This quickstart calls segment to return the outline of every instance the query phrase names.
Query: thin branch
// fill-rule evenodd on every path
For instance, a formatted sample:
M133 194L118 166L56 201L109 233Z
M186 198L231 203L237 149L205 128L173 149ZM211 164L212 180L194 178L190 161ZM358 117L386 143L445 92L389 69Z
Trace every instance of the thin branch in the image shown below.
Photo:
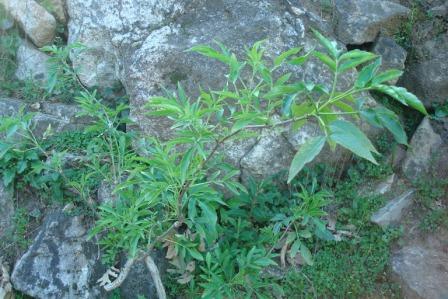
M145 260L147 267L150 272L152 279L157 291L158 297L160 299L166 299L166 294L165 289L162 282L158 268L153 259L148 255Z

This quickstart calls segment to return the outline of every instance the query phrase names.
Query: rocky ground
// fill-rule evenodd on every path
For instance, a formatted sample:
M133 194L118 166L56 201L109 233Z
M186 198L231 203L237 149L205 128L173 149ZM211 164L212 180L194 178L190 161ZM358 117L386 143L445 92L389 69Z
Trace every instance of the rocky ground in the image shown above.
M49 76L45 63L51 56L38 49L53 42L59 27L65 27L66 43L80 42L89 48L81 53L72 52L71 59L83 86L105 89L118 85L123 87L129 99L130 117L136 124L126 129L166 137L170 134L169 121L149 117L144 113L143 106L148 97L161 94L163 88L173 88L180 80L188 94L195 95L198 83L204 88L218 87L224 70L222 66L185 50L197 44L209 44L218 39L240 55L246 46L267 37L267 53L272 56L292 47L303 46L307 51L316 46L309 28L315 28L348 49L361 48L383 56L383 68L395 68L405 71L397 83L415 93L433 115L448 101L448 1L422 0L418 9L412 0L336 0L328 1L306 0L269 0L251 1L229 0L152 1L146 0L119 1L105 0L51 0L51 9L34 0L0 0L10 17L0 24L3 31L13 26L20 27L21 41L17 51L16 80L33 80L44 82ZM391 257L391 279L401 285L403 298L448 298L448 229L443 227L434 232L425 232L418 228L424 217L416 184L428 184L432 181L448 179L448 117L412 119L417 124L408 149L397 147L390 159L395 174L372 191L387 196L389 201L371 217L380 227L403 226L403 238L393 246ZM6 255L4 250L0 251L0 299L14 297L12 288L34 298L106 298L104 291L95 283L105 270L100 261L100 250L94 239L86 238L93 222L81 215L70 216L70 207L49 211L36 202L27 206L30 212L37 209L42 216L36 218L36 227L29 237L33 240L23 253ZM265 129L259 137L242 144L234 144L224 150L231 161L240 168L242 181L247 176L266 177L288 167L296 149L300 147L305 136L313 135L315 128L311 125L303 127L299 134L294 135L287 129L280 132ZM34 117L36 136L42 136L50 123L55 132L77 130L89 123L89 119L75 117L79 108L69 103L60 103L56 101L26 103L25 109L36 113ZM121 298L132 298L137 290L149 298L155 298L155 289L144 266L137 264L122 288ZM14 200L18 195L8 190L0 183L0 236L10 230L16 205ZM294 76L316 82L332 82L329 72L317 63L310 63L300 73L293 67ZM22 99L7 97L0 94L0 116L16 114L23 103ZM343 155L327 151L318 158L324 163L340 163ZM428 209L447 210L448 198L446 194ZM354 74L347 73L339 84L346 85L353 80ZM375 95L366 95L371 102L380 101Z

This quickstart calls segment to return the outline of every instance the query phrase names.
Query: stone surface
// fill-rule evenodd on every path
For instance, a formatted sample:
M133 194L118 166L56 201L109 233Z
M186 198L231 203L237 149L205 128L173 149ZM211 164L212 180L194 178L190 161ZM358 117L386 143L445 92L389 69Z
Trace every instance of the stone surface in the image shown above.
M423 236L417 236L411 235L412 239L409 240L406 245L401 248L397 249L392 253L391 262L392 270L396 280L401 286L403 298L416 299L424 298L433 299L444 299L448 298L448 235L447 231L439 231L436 235L432 234Z
M31 80L43 83L48 78L47 63L49 56L35 48L32 44L24 40L22 40L20 45L17 51L16 57L17 67L15 75L20 80Z
M46 129L51 125L53 132L60 132L80 129L86 126L91 120L87 118L77 118L76 114L80 112L79 107L72 105L56 103L37 103L37 105L30 105L16 99L10 98L0 98L0 116L10 116L16 114L19 110L21 106L25 106L25 111L35 112L33 120L35 123L34 133L38 136L42 136ZM34 108L38 107L38 109Z
M55 36L56 28L56 22L55 18L40 5L33 0L1 0L6 9L17 22L26 34L37 47L41 47L51 42Z
M335 31L339 39L346 44L363 44L369 42L373 42L381 31L392 34L398 31L400 22L409 14L410 10L402 5L390 1L376 0L335 0L335 16L336 20Z
M404 49L395 42L395 40L389 37L381 35L376 41L372 51L377 54L382 56L382 63L380 71L385 71L389 69L393 69L404 70L407 53L405 49ZM388 82L391 84L397 84L398 78Z
M137 261L133 266L129 273L128 277L126 279L120 287L120 298L125 299L138 299L139 294L145 298L157 298L157 294L155 286L153 282L149 271L144 261ZM163 276L166 271L167 265L163 252L157 251L151 255L158 268L163 280Z
M65 0L45 0L47 10L52 14L54 15L57 20L58 21L63 24L67 24L67 18L65 6Z
M80 216L72 217L66 215L62 212L54 212L48 215L39 233L30 248L15 265L11 278L14 288L32 297L45 299L56 298L103 298L101 291L96 283L97 279L102 275L105 270L100 262L98 246L92 241L87 241L88 227Z
M443 153L441 150L442 142L441 136L435 132L431 124L429 117L426 117L419 126L413 136L410 143L410 147L407 152L406 157L403 162L402 169L406 177L411 180L416 180L428 174L432 165L437 166L437 160L439 160L439 155Z
M408 65L405 72L399 82L402 85L418 96L419 98L427 108L431 108L435 104L444 104L448 99L448 32L445 32L419 45L415 45L416 57L412 63Z
M14 299L14 294L10 280L9 270L7 266L5 265L0 256L0 299Z
M402 218L406 211L408 211L411 206L413 202L413 198L415 190L411 189L406 191L400 195L392 199L383 207L376 212L371 216L371 221L383 227L398 224Z
M7 232L10 231L12 223L12 219L14 215L14 208L13 193L4 186L2 181L0 183L0 241L4 237Z

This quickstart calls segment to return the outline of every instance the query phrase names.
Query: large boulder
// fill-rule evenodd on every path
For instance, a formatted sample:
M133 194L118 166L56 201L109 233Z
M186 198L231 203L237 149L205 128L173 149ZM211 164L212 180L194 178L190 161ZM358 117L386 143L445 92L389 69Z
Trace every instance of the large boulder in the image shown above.
M53 16L34 0L1 0L1 2L9 13L17 22L26 34L37 47L41 47L51 42L55 36L56 30L56 21Z
M417 95L426 107L430 108L434 105L442 105L448 101L448 31L423 42L422 44L415 46L416 56L408 66L399 83Z
M347 44L353 44L357 45L366 43L373 42L380 32L384 32L390 34L396 33L399 29L399 25L408 15L411 10L401 5L390 1L378 0L335 0L335 22L336 20L335 30L338 37L341 41Z
M81 67L80 77L84 84L91 86L100 84L109 85L121 81L130 97L130 114L135 123L130 129L165 138L170 135L170 122L165 119L155 119L147 116L144 106L150 96L159 95L163 92L163 88L173 89L179 81L192 98L198 94L199 85L205 89L222 87L226 67L220 63L185 50L199 44L213 45L214 39L222 42L240 57L244 57L244 47L266 38L266 53L270 58L292 47L302 46L308 51L318 46L316 41L308 29L312 27L318 28L326 35L334 39L323 21L314 13L308 13L308 1L301 1L294 7L290 3L271 0L251 1L223 0L164 1L162 2L137 0L122 6L118 1L99 1L67 0L69 19L69 42L79 41L90 48L79 55L73 57L74 64ZM294 138L300 142L291 142L289 130L285 128L284 132L263 132L257 140L251 140L248 146L230 147L228 156L244 169L259 175L265 175L288 167L295 149L299 148L306 138ZM291 67L289 71L298 79L327 84L331 84L332 75L326 67L314 59L302 68ZM355 73L350 72L340 77L340 86L346 86L353 80ZM340 156L330 154L325 157L336 161ZM275 159L275 168L269 165ZM302 137L310 135L304 132Z
M32 297L45 299L54 298L102 298L102 291L95 281L106 271L101 264L98 247L95 242L86 240L89 226L81 216L72 217L60 212L54 212L48 215L40 231L31 246L15 265L11 278L14 288Z
M380 35L375 42L372 52L382 56L382 64L379 71L384 71L390 69L397 69L401 71L405 69L405 62L407 57L407 53L405 49L398 45L394 39L388 36ZM397 78L389 82L392 84L396 84L399 78Z
M17 68L15 74L18 79L23 81L28 80L32 80L41 83L46 81L48 77L47 62L50 57L46 54L42 52L37 49L30 43L24 40L22 40L16 54Z

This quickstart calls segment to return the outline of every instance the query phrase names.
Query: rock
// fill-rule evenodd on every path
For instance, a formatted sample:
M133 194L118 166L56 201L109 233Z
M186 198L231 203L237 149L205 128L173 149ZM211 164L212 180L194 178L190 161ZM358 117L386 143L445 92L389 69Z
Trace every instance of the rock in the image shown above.
M380 71L385 71L389 69L393 69L404 70L407 53L405 49L404 49L395 42L395 40L389 37L381 35L376 41L372 51L377 54L382 56L382 63ZM399 78L389 81L390 84L396 84Z
M11 283L10 282L9 270L7 266L3 263L1 257L0 258L0 299L14 299L14 294Z
M402 166L403 172L407 178L413 181L420 179L429 172L433 164L437 165L438 156L444 152L441 150L442 140L439 134L435 133L431 123L429 117L425 117L419 126L413 136L410 143L410 147L408 150Z
M408 190L397 197L389 201L386 205L376 212L371 216L371 221L383 227L386 227L390 225L398 224L402 218L404 214L411 206L413 202L413 198L414 196L415 190L411 189L413 190Z
M47 61L50 57L44 53L35 48L32 44L24 40L22 40L16 55L17 67L15 75L18 79L23 81L28 80L38 81L42 84L47 80L48 76L47 65Z
M107 182L103 180L100 184L98 188L97 195L97 199L99 204L104 204L111 203L116 201L118 197L115 193L114 195L113 192L116 186L114 186Z
M241 160L241 167L251 175L259 178L272 175L289 168L291 158L294 154L293 147L283 135L280 132L265 130L261 134L261 136L258 141L246 155Z
M429 10L428 13L433 16L440 17L447 17L448 15L448 3L447 3L437 6L434 7Z
M223 78L227 71L224 64L185 50L199 44L213 45L213 40L219 40L232 50L239 57L245 57L245 47L266 38L266 56L271 57L293 47L302 46L308 51L318 46L314 36L305 29L324 22L315 21L319 17L313 13L308 13L307 6L293 7L287 2L282 3L273 0L249 1L225 0L221 1L207 0L151 2L140 0L134 1L123 10L113 2L104 0L98 1L67 0L69 19L69 42L78 41L87 45L90 49L73 58L74 64L86 68L81 74L81 79L86 85L109 84L119 81L123 84L130 98L130 117L136 123L127 130L133 130L164 139L169 138L171 132L169 119L149 118L144 107L149 97L163 93L163 87L171 91L179 81L191 98L197 97L199 84L203 89L213 89L222 88ZM277 170L283 170L291 160L295 149L302 144L291 144L287 128L282 134L264 132L259 141L260 146L253 146L253 139L240 148L230 146L231 161L241 162L242 168L259 176L263 172L271 173ZM302 67L289 66L288 70L298 79L327 84L331 84L333 77L325 65L313 59ZM346 87L354 80L355 72L349 72L341 76L340 87ZM260 152L262 146L271 146L280 156L280 160L266 147ZM268 167L268 162L275 158L276 167ZM337 155L327 155L326 157L337 159ZM117 11L121 11L121 18L117 18ZM300 140L308 136L305 131ZM323 33L333 39L328 31ZM260 153L268 156L264 157Z
M13 193L4 186L2 181L0 183L0 239L9 231L11 230L12 221L14 214L14 206Z
M67 19L65 5L65 0L45 0L47 11L54 15L55 16L56 20L63 24L67 24Z
M391 264L395 279L401 286L403 298L415 299L413 298L444 299L448 298L448 234L445 232L438 232L439 236L430 235L428 236L415 236L403 247L393 252L391 260Z
M335 30L338 37L344 44L362 44L374 41L380 32L386 32L391 35L398 31L400 22L409 15L410 10L402 5L390 1L376 0L335 0L335 13L336 23Z
M120 298L125 299L138 299L139 296L143 296L145 298L157 298L157 294L155 286L152 280L151 275L144 261L137 261L132 267L127 277L123 283L120 287ZM163 252L159 251L155 251L152 257L156 264L163 281L163 276L166 271L167 265L164 256Z
M51 42L55 36L56 28L56 19L40 5L33 0L2 0L2 2L8 12L18 23L26 34L37 47L41 47Z
M405 72L398 83L405 87L419 97L419 98L427 108L431 108L435 104L444 104L448 99L448 39L448 33L445 32L425 42L421 45L415 46L417 58L407 67Z
M106 271L99 261L99 248L93 241L87 241L88 227L80 216L72 217L66 215L62 212L54 212L48 215L40 231L31 246L15 265L12 275L12 281L14 288L30 296L37 298L103 298L100 288L95 281Z
M25 103L16 99L8 98L0 98L0 116L11 116L18 113L21 106L25 106L25 111L31 111L35 113L33 120L35 123L34 134L40 138L47 129L50 124L54 133L57 132L78 130L84 127L91 122L91 119L85 117L77 118L76 115L80 111L78 106L58 103L44 103L37 105L28 105Z

